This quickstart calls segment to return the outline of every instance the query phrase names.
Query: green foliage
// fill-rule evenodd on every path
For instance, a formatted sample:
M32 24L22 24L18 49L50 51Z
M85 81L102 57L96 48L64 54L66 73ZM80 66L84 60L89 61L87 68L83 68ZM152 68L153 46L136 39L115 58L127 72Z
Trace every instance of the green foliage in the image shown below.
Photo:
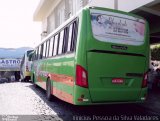
M160 60L160 45L155 45L157 46L151 47L151 59L154 60Z

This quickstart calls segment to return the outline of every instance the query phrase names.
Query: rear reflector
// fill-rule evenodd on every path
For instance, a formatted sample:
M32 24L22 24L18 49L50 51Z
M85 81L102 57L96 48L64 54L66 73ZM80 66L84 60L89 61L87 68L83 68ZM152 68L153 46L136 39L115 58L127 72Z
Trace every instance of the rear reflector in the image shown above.
M87 75L88 77L87 72L82 66L78 65L76 67L76 85L83 87L88 88L88 84Z
M142 88L143 88L147 87L148 75L148 73L145 73L143 79L142 84Z

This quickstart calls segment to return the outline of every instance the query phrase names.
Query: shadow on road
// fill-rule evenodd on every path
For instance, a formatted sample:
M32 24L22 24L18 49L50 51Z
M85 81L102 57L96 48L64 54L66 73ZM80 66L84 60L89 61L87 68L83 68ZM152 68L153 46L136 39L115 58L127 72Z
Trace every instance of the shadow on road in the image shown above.
M75 106L67 103L56 98L54 101L50 102L46 100L45 91L39 87L34 88L36 87L33 85L29 85L29 89L30 88L35 91L36 94L40 96L40 97L54 112L63 120L85 120L83 119L87 120L86 118L92 119L96 117L100 118L104 117L103 118L107 116L107 118L112 118L113 121L113 118L118 118L122 120L130 120L130 118L134 118L134 116L153 116L151 117L153 120L154 116L160 116L160 109L159 111L160 104L160 91L155 93L150 91L149 94L148 100L145 103L141 104L117 104L101 105L83 106ZM156 108L154 108L155 106L157 104L153 104L155 103L159 104ZM159 100L159 103L156 102ZM158 94L159 96L157 96ZM152 106L154 105L154 107ZM125 119L122 119L123 118Z

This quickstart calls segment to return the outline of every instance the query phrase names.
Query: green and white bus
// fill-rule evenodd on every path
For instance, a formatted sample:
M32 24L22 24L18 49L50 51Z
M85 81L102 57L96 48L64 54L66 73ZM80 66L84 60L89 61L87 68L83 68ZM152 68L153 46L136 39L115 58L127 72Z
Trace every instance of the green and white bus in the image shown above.
M149 66L149 30L148 23L143 18L133 14L115 10L97 7L85 7L76 15L68 20L45 38L41 44L36 47L33 59L32 79L35 84L46 90L48 100L50 101L52 94L60 99L72 104L77 105L107 104L114 103L131 103L142 102L146 100L147 92L147 74Z
M21 81L29 81L31 78L31 63L32 63L31 59L30 59L34 50L27 50L24 54L22 58L22 60L20 66L20 73Z

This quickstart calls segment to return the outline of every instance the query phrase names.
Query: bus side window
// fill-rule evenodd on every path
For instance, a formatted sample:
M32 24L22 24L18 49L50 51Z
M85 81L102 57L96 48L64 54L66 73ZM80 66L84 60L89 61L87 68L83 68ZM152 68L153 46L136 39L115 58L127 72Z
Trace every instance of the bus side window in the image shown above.
M37 47L39 48L38 51L38 59L41 59L41 46Z
M51 57L53 52L53 46L54 42L53 44L54 40L54 38L53 36L50 40L49 53L49 57Z
M32 57L32 61L36 60L35 59L35 50Z
M46 45L45 52L45 59L47 56L47 41L45 41L45 47Z
M58 54L62 54L62 50L64 37L64 31L63 29L60 33L59 43L58 46L59 44L58 50Z
M57 51L58 41L58 35L59 34L55 35L54 45L53 56L57 55Z
M73 52L76 48L77 35L78 31L78 20L76 20L73 24L73 32L71 46L71 51Z
M35 50L33 59L36 60L36 48Z
M36 60L36 48L35 50L33 59Z
M39 59L37 58L38 56L38 48L36 48L35 60Z
M46 41L46 59L48 57L49 51L49 46L50 42L49 44L50 40L50 39Z
M67 52L70 52L71 48L72 33L73 25L72 23L69 27L68 33L69 31L68 39Z
M46 56L46 42L44 42L43 45L43 58L47 57Z
M64 30L64 35L63 48L62 53L66 53L67 52L68 40L68 35L69 31L68 33L68 28L67 26Z
M45 57L47 58L48 46L48 40L44 43L46 43L46 50Z
M55 35L53 38L53 44L52 55L53 57L54 49L55 39Z
M49 57L49 53L50 47L50 38L48 41L48 50L47 57Z
M39 52L38 54L39 48L38 46L37 49L36 58L38 61L39 55L38 57Z
M39 45L41 46L40 57L41 60L43 57L43 44Z

